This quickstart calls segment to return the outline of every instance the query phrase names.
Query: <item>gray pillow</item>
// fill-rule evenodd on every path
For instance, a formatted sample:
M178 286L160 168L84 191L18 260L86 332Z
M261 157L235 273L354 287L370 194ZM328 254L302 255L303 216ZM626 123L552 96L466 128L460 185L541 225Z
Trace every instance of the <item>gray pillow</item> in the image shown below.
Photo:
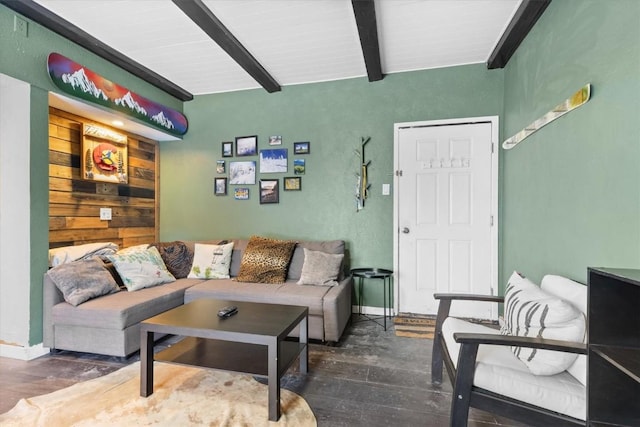
M301 276L297 284L330 286L334 286L338 284L337 280L344 255L345 254L330 254L319 251L315 251L304 248L304 262L302 269Z
M86 260L80 260L65 264L58 265L47 272L48 275L62 293L66 302L74 306L77 306L93 298L119 291L118 285L104 265L98 257L94 257Z

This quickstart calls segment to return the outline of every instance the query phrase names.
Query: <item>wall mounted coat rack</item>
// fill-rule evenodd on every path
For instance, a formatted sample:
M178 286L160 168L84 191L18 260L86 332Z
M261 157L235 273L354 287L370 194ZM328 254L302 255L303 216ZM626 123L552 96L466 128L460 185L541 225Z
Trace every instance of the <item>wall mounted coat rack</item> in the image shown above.
M356 208L357 212L363 209L365 204L365 201L368 197L368 192L370 185L368 182L368 173L367 169L371 162L372 161L365 161L365 146L370 141L371 137L361 137L361 150L355 150L356 155L360 157L359 172L355 174L357 178L356 189Z
M569 98L516 134L510 138L504 141L502 147L507 150L512 148L538 130L560 117L586 103L590 98L591 88L591 84L587 84Z

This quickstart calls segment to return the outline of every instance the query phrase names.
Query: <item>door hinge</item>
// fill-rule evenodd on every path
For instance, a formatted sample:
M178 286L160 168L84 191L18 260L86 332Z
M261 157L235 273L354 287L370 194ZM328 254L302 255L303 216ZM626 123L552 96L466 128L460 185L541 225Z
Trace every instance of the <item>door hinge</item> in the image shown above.
M491 143L491 152L493 155L495 148L495 143Z
M396 170L395 173L396 176L401 177L403 174L402 170Z
M490 217L490 226L494 226L494 217L492 214Z

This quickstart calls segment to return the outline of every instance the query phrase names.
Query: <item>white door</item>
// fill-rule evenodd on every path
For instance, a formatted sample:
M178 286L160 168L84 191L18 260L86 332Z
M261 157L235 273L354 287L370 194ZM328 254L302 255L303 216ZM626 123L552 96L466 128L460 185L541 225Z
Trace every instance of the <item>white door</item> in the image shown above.
M438 302L432 297L435 292L448 292L478 294L492 294L497 274L497 227L495 214L497 187L496 171L492 146L492 133L497 133L497 119L493 122L407 127L396 126L396 150L398 170L396 180L396 222L397 226L396 275L399 312L426 314L436 314ZM462 302L452 304L452 314L467 317L494 319L497 315L497 304Z

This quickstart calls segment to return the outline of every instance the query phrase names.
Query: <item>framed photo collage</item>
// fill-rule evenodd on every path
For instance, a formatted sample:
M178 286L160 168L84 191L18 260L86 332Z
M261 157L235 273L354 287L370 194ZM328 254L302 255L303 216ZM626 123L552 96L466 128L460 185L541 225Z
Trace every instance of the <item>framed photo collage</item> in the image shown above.
M302 176L306 171L306 155L310 154L310 141L293 142L292 147L292 176L286 176L281 179L268 177L269 174L286 174L290 171L289 158L289 148L282 148L283 140L282 135L273 135L268 137L268 144L269 148L259 149L257 135L235 137L235 141L225 141L221 143L221 153L222 159L216 160L216 176L214 180L214 196L225 196L232 194L235 200L250 200L251 188L246 186L259 184L258 189L259 204L279 204L281 187L284 191L302 191Z

